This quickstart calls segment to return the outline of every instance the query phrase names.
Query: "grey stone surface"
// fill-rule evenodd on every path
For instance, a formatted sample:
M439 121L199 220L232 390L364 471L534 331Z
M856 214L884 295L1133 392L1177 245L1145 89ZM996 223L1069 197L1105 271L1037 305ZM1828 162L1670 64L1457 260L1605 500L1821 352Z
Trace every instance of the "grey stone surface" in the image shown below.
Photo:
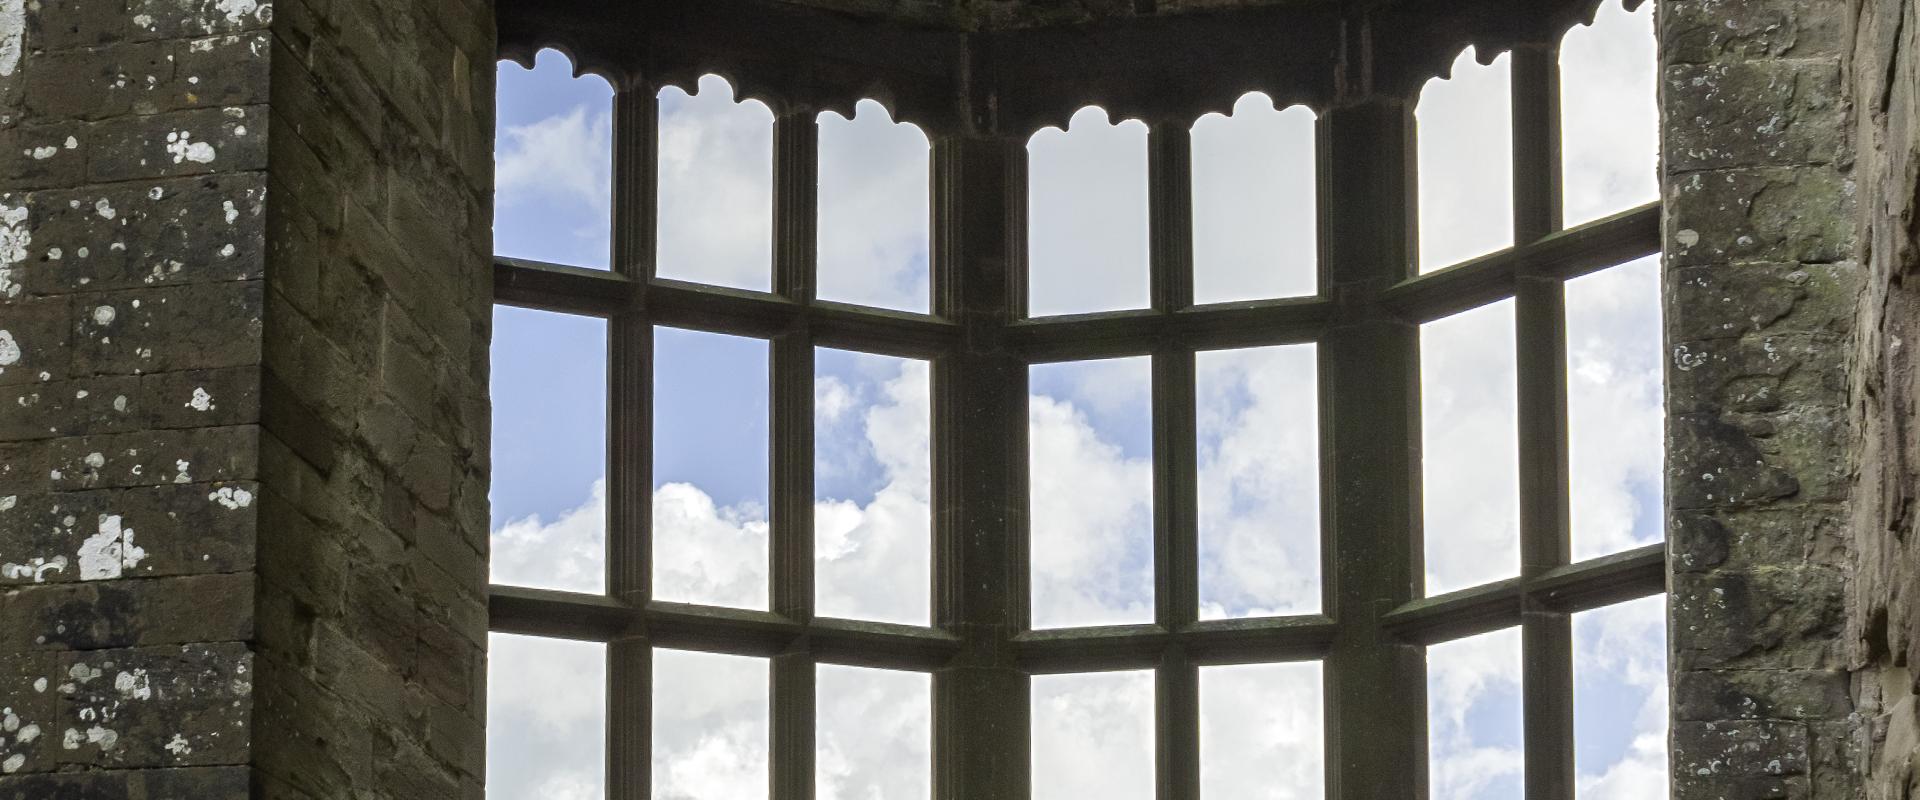
M1671 573L1672 787L1674 800L1856 797L1858 723L1845 646L1852 566L1848 515L1853 457L1848 435L1848 361L1862 271L1856 255L1853 97L1846 89L1847 3L1837 0L1668 0L1659 6L1667 288L1668 520Z

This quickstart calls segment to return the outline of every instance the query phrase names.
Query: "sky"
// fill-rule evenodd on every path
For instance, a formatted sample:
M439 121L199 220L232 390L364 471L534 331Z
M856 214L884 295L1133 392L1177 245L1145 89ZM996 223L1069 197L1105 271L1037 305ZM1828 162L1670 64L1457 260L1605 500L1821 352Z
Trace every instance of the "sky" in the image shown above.
M1211 619L1320 611L1315 347L1296 345L1197 354L1201 616ZM1034 624L1043 627L1151 620L1151 362L1142 356L1030 368ZM495 314L493 572L496 583L604 592L605 323L502 306ZM767 607L767 342L659 327L655 336L655 584L659 598L750 608ZM929 376L925 361L821 348L816 354L816 564L821 614L916 624L929 621ZM1570 281L1567 302L1575 558L1589 558L1660 540L1661 346L1656 258ZM1432 322L1421 329L1427 592L1437 593L1515 575L1518 563L1512 316L1509 301ZM1313 293L1313 112L1253 94L1193 125L1196 297L1203 304ZM1088 108L1030 139L1031 314L1044 315L1139 307L1147 302L1145 125ZM572 78L564 56L543 51L533 70L501 64L495 238L500 254L598 268L607 265L611 89L598 77ZM671 86L660 93L660 273L667 277L764 291L771 284L771 112L710 75L690 93ZM927 137L864 100L853 117L820 116L820 296L921 313L929 307ZM604 797L604 647L496 634L490 655L489 796L573 800ZM1574 225L1656 199L1652 4L1631 15L1608 0L1596 26L1570 32L1562 55L1566 217ZM1662 599L1652 598L1575 616L1577 766L1581 800L1638 800L1664 792L1666 705ZM1482 67L1466 52L1448 80L1429 83L1418 112L1423 272L1511 244L1505 55ZM761 659L660 650L655 654L655 798L764 798L767 784L768 664ZM1322 797L1321 666L1311 663L1202 668L1202 782L1206 797L1293 800ZM1035 798L1152 797L1152 672L1037 677L1033 682ZM1438 800L1500 800L1520 797L1518 634L1508 630L1429 648L1432 796ZM822 665L819 670L818 795L825 800L929 797L930 681L922 674Z

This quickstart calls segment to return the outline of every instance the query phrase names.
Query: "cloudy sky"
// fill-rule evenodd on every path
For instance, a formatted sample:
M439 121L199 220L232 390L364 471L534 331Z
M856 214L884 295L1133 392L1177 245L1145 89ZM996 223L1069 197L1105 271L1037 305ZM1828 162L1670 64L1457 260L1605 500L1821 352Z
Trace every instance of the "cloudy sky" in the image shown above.
M1202 616L1217 618L1319 611L1315 347L1304 345L1201 353L1198 359ZM1151 620L1151 455L1148 359L1132 358L1033 367L1029 413L1034 482L1033 607L1039 627ZM593 592L604 590L605 323L501 307L495 315L494 581ZM660 598L762 609L767 606L767 342L663 328L656 333L655 580ZM928 619L928 365L916 360L821 349L815 386L819 609L830 615L924 624ZM1568 316L1576 558L1608 554L1660 539L1660 345L1657 262L1649 259L1569 283ZM1429 324L1422 330L1428 592L1446 591L1514 575L1518 565L1512 304L1500 303ZM1194 125L1196 297L1204 303L1313 293L1313 113L1253 94ZM1145 126L1089 109L1031 139L1032 312L1039 315L1143 306L1147 300ZM545 51L533 70L501 65L496 250L503 254L604 268L608 251L610 90L599 78L571 79L564 57ZM660 273L670 277L758 290L770 287L771 113L710 76L691 94L672 87L661 92ZM914 312L927 310L927 138L864 101L853 118L821 116L821 296ZM488 781L492 798L602 798L604 650L598 645L497 636L492 650ZM1652 4L1631 15L1610 0L1597 25L1570 33L1563 58L1567 218L1574 225L1655 199ZM1665 707L1662 606L1657 597L1576 617L1577 754L1583 800L1640 800L1663 792ZM1464 53L1450 80L1429 84L1419 112L1423 270L1510 245L1506 56L1484 68ZM655 797L763 798L767 779L767 663L756 659L663 651L656 654ZM1207 797L1289 800L1322 796L1320 665L1308 663L1202 669L1203 786ZM1151 798L1152 680L1148 671L1036 678L1033 695L1036 798ZM1519 635L1505 631L1429 650L1434 798L1490 800L1520 797ZM930 684L923 674L820 667L819 796L825 800L928 797Z

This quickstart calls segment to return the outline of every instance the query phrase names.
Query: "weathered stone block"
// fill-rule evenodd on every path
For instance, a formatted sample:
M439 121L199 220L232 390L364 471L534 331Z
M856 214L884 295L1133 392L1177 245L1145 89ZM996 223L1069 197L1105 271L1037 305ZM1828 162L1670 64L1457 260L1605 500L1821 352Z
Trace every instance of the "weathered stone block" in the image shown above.
M1660 5L1661 55L1666 63L1699 63L1717 60L1729 61L1832 57L1841 54L1848 45L1848 19L1852 13L1847 3L1836 0L1759 0L1668 0Z
M159 285L259 279L263 275L266 185L263 173L241 174L123 184L100 188L35 194L38 224L34 236L34 252L60 264L58 269L39 270L25 282L30 292L45 295L138 288Z
M1843 517L1836 509L1810 504L1738 509L1713 508L1675 511L1668 517L1669 565L1675 573L1708 572L1723 566L1742 571L1783 563L1803 563L1839 569L1848 565Z
M69 357L68 306L64 298L30 300L5 306L5 317L0 319L0 386L4 386L62 380L69 374Z
M257 476L258 427L252 426L138 432L91 437L75 437L54 441L50 447L54 488L63 491L103 488L252 480Z
M266 112L263 106L232 106L221 108L195 109L148 116L117 117L97 124L89 164L89 179L100 182L151 179L222 172L259 170L266 167Z
M236 642L69 653L61 659L60 714L63 726L61 762L91 766L153 768L247 763L252 691L252 656L245 645Z
M24 124L0 131L0 172L9 187L18 190L72 186L84 181L90 132L86 126L76 122L55 122L50 124Z
M1848 222L1853 208L1855 186L1835 170L1774 168L1693 173L1670 180L1665 192L1668 240L1666 250L1668 268L1738 261L1832 263L1853 258L1854 231Z
M1667 170L1674 173L1705 169L1741 168L1830 163L1845 156L1848 132L1839 60L1818 61L1682 64L1665 69L1665 136L1662 151Z
M261 352L263 288L259 281L232 281L75 296L73 367L78 374L136 374L257 365Z
M1829 333L1754 335L1739 338L1673 342L1667 382L1672 391L1668 403L1672 414L1708 413L1721 410L1748 413L1774 412L1797 406L1837 406L1845 389L1844 340Z
M1674 669L1678 672L1708 669L1800 670L1830 669L1838 665L1839 637L1844 627L1844 584L1839 572L1818 567L1780 567L1744 572L1724 571L1705 574L1681 574L1673 576L1670 606L1676 619L1686 621L1673 630Z
M1676 674L1672 693L1675 719L1709 722L1742 719L1802 720L1843 718L1853 710L1848 674L1841 670L1815 670L1811 671L1738 671L1684 672Z
M253 631L253 576L243 573L128 581L101 581L16 587L0 591L0 651L53 650L90 650L154 645L246 640Z
M53 770L60 745L57 688L60 681L58 655L53 653L19 653L0 657L0 717L0 776L49 771ZM0 798L7 797L4 788L0 788Z
M26 41L36 48L52 51L108 44L122 39L126 34L130 20L126 7L126 0L40 0L26 15Z
M1667 316L1668 339L1678 342L1742 337L1751 334L1841 334L1850 331L1862 273L1853 261L1833 264L1784 264L1752 263L1689 267L1673 270L1666 278L1667 305L1676 312Z

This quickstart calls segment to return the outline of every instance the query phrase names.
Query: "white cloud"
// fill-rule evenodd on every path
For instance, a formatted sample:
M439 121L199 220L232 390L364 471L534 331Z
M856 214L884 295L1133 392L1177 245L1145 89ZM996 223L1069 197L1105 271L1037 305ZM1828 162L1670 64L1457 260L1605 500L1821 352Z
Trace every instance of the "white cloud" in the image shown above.
M1316 346L1306 345L1203 352L1196 358L1199 448L1198 503L1201 617L1217 618L1317 612L1321 609L1319 579L1319 457Z
M1417 110L1419 182L1419 247L1421 271L1443 267L1512 245L1512 164L1511 157L1510 54L1501 54L1485 67L1476 62L1476 52L1470 47L1453 62L1450 80L1434 79L1425 84Z
M590 114L587 107L580 104L565 113L505 129L502 142L497 143L495 174L496 193L503 208L555 201L577 202L604 213L611 205L611 117L606 111Z
M1242 800L1320 800L1323 796L1324 770L1322 708L1323 682L1319 663L1292 663L1205 667L1199 671L1201 721L1202 797Z
M833 112L823 112L818 119L818 203L818 293L821 298L912 311L927 311L930 304L929 270L931 182L929 141L915 125L891 122L884 107L872 100L861 100L851 121Z
M1034 134L1028 143L1029 229L1029 309L1035 316L1142 307L1148 305L1148 217L1146 167L1147 126L1136 119L1110 125L1103 110L1087 106L1072 116L1067 131L1049 127Z
M665 277L757 290L770 289L772 254L772 112L757 99L734 103L732 87L723 79L709 74L699 80L696 94L690 96L676 86L661 89L658 131L658 274Z
M1145 458L1126 458L1117 445L1104 441L1083 412L1066 402L1039 395L1029 397L1029 444L1031 456L1031 569L1033 625L1041 627L1150 622L1153 614L1151 562L1141 556L1151 543L1152 464Z
M1152 671L1125 671L1087 674L1034 676L1031 690L1033 798L1100 798L1104 800L1148 800L1154 796L1154 677Z

